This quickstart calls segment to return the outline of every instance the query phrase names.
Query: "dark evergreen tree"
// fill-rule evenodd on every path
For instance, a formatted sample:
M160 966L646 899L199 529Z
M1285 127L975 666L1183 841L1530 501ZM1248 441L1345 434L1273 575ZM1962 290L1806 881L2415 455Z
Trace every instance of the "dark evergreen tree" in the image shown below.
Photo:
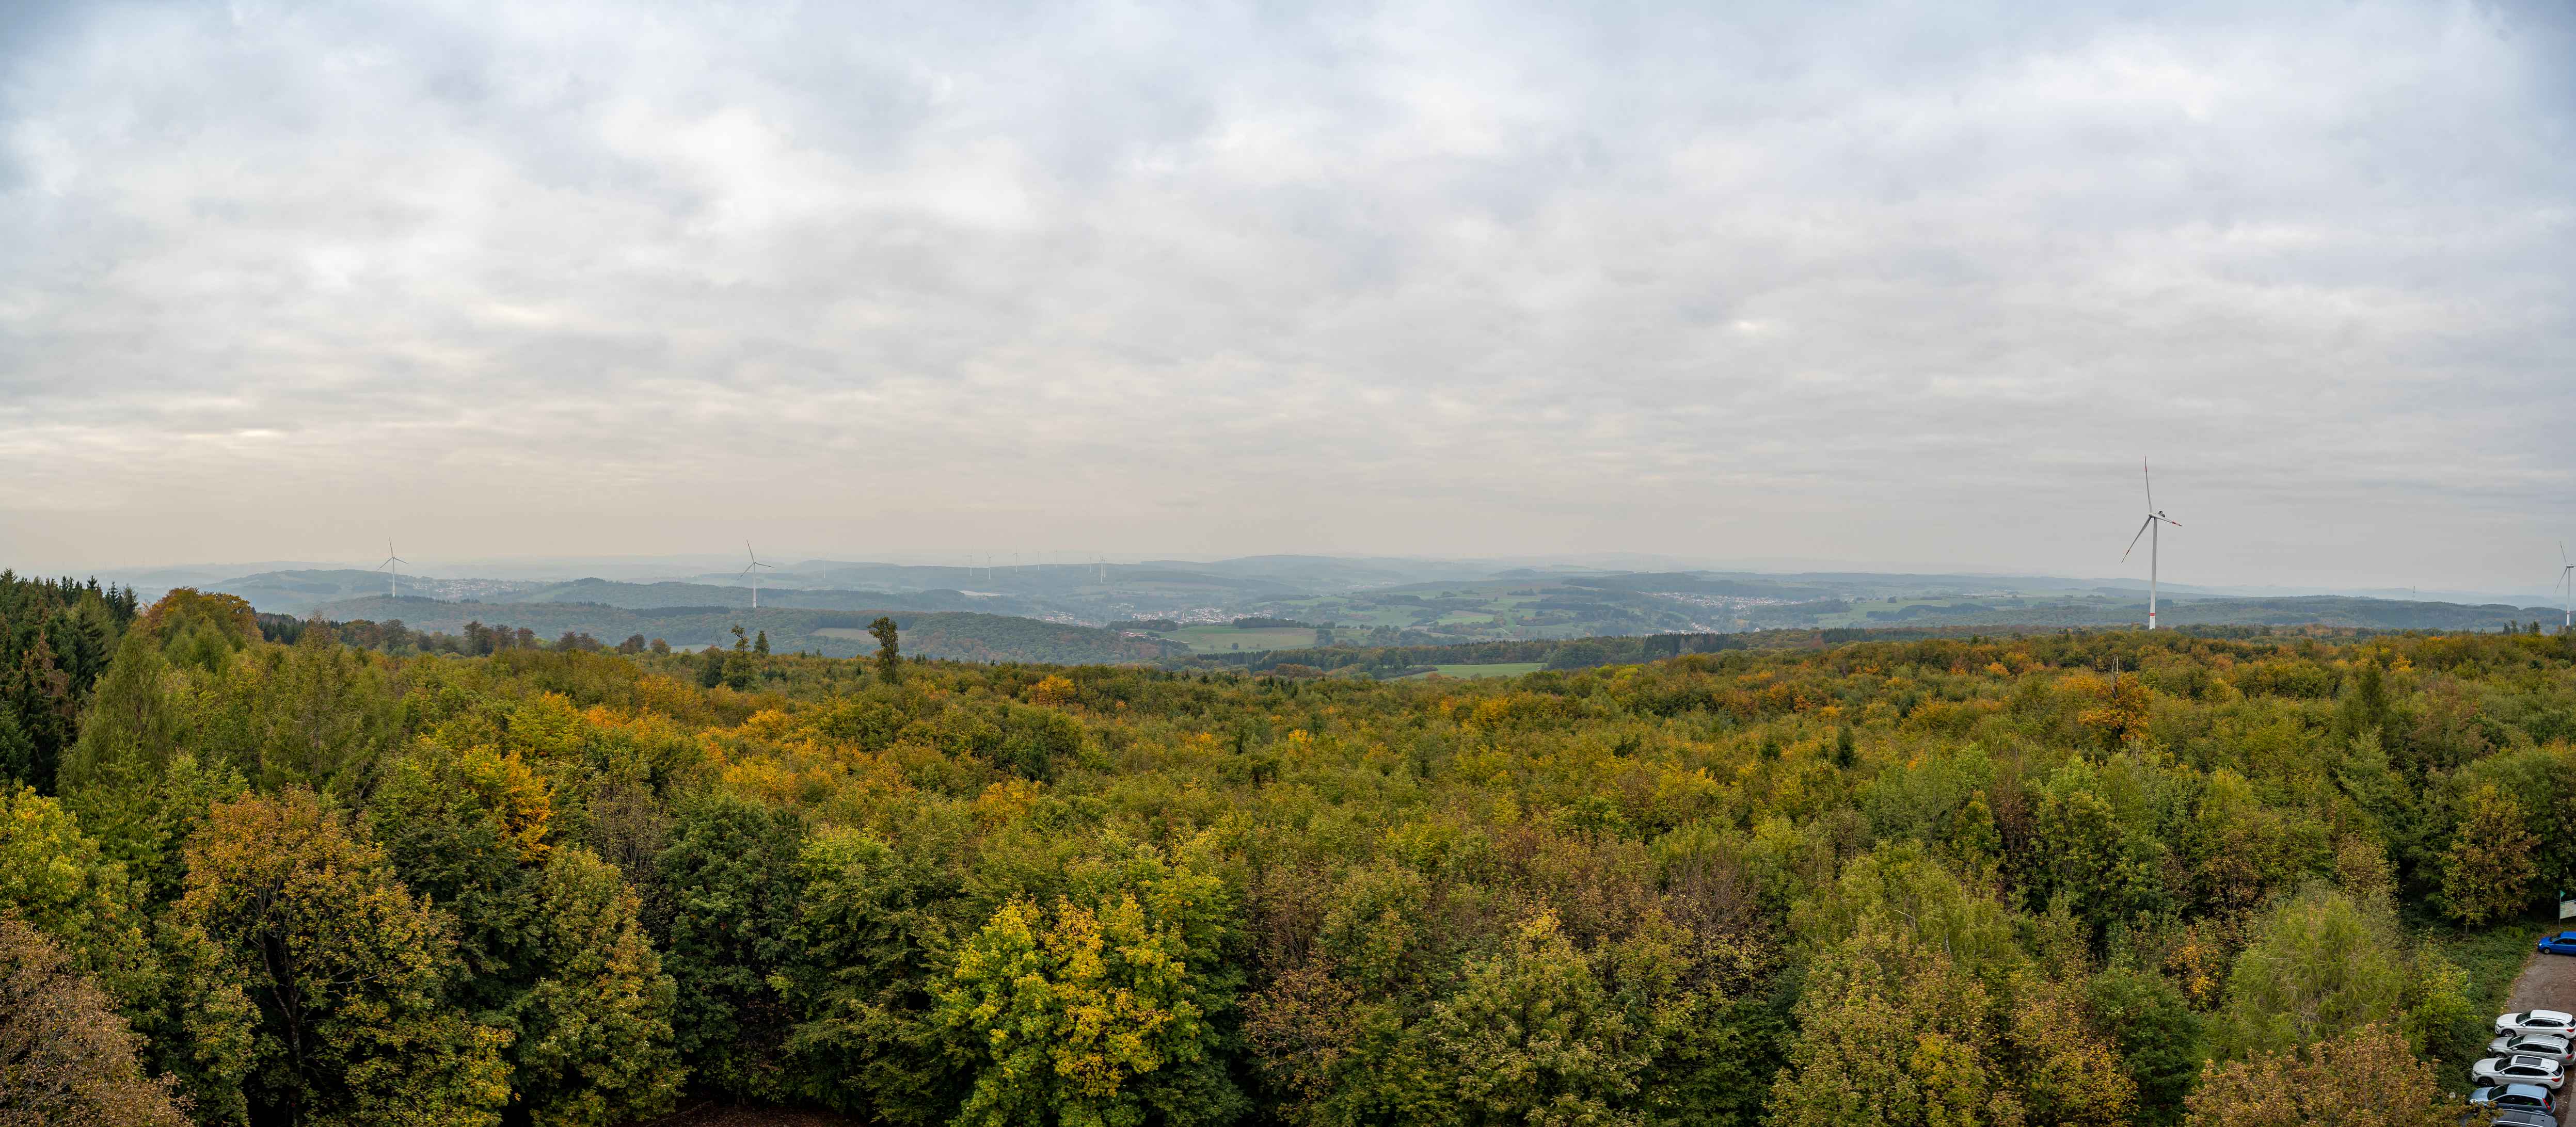
M879 643L876 660L880 675L889 684L900 682L902 674L898 627L891 617L881 616L870 625L869 632Z

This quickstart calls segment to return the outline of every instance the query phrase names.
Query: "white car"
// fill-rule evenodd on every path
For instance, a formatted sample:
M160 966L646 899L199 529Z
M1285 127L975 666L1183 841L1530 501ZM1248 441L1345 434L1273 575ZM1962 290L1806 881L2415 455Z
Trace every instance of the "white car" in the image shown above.
M2563 1065L2576 1061L2576 1049L2572 1049L2568 1038L2562 1036L2536 1035L2506 1035L2495 1038L2488 1047L2489 1055L2498 1057L2520 1055L2536 1056L2554 1060Z
M2470 1071L2473 1082L2486 1085L2530 1084L2550 1089L2559 1089L2564 1081L2563 1066L2557 1061L2537 1056L2519 1055L2484 1059L2475 1063Z
M2566 1012L2537 1009L2500 1015L2495 1021L2493 1030L2500 1035L2532 1034L2565 1037L2576 1034L2576 1016Z

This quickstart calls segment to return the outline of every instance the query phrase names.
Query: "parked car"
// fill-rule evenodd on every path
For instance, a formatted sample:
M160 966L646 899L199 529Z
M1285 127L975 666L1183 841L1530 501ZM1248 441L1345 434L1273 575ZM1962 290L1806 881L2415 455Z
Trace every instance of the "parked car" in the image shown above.
M2555 934L2543 936L2538 942L2537 949L2540 953L2549 954L2576 955L2576 931L2564 931Z
M2576 1062L2576 1048L2571 1048L2570 1040L2563 1036L2534 1034L2530 1035L2506 1035L2495 1038L2488 1047L2488 1055L2500 1057L2518 1055L2536 1056L2554 1060L2564 1065Z
M2531 1055L2517 1055L2482 1059L2471 1066L2470 1074L2473 1081L2488 1084L2531 1084L2555 1090L2561 1087L2564 1079L2562 1066L2559 1061Z
M2492 1114L2491 1127L2559 1127L2558 1121L2549 1114L2528 1107L2506 1107L2495 1109ZM2475 1118L2475 1114L2463 1119L2464 1127L2471 1123Z
M2576 1032L2576 1016L2562 1011L2537 1009L2500 1015L2494 1022L2495 1032L2502 1035L2521 1034L2536 1034L2566 1037Z
M2468 1094L2468 1102L2473 1105L2494 1106L2500 1109L2519 1107L2536 1109L2554 1116L2556 1100L2549 1090L2539 1086L2519 1083L2475 1088Z

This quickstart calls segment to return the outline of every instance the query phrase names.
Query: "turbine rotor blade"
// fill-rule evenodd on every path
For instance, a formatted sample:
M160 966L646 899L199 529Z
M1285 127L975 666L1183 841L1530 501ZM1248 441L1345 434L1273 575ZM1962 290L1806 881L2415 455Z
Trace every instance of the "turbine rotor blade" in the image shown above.
M2147 460L2142 456L2142 479L2145 485L2145 490L2149 504L2149 511L2154 512L2156 507L2153 501L2151 474L2148 469Z
M2138 531L2133 537L2132 542L2123 553L2122 560L2125 561L2134 550L2135 545L2144 535L2148 528L2153 522L2155 518L2151 516L2142 523Z

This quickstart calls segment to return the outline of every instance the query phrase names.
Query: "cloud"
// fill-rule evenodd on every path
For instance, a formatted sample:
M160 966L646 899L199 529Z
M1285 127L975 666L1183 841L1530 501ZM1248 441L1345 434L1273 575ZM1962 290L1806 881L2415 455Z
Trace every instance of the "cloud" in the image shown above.
M397 527L461 555L675 550L748 533L821 551L1040 543L1141 551L1666 552L1717 559L1794 555L2102 574L2131 522L2136 456L2157 457L2194 579L2513 583L2576 512L2576 395L2576 102L2567 18L2544 4L1920 6L968 6L297 5L243 4L61 8L0 44L0 467L0 535L47 564L353 553Z

